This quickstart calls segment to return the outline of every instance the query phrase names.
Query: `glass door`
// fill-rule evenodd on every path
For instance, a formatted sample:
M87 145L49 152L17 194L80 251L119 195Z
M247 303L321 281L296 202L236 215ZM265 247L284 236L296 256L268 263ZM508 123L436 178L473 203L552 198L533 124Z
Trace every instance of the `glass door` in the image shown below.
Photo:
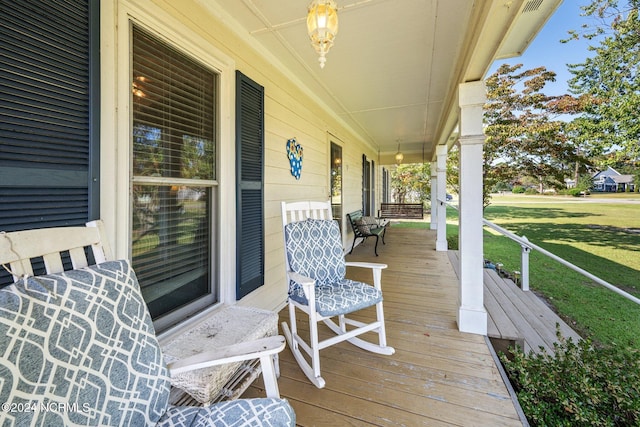
M343 183L342 174L342 147L331 141L330 148L331 153L330 156L330 199L331 201L333 218L338 221L341 230L342 232L342 210L343 212L342 203L342 181Z

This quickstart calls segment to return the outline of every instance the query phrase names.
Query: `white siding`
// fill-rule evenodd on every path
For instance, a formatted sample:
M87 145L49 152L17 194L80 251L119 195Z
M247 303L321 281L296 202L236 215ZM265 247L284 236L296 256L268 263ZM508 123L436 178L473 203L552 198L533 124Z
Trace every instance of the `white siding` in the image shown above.
M238 69L265 88L265 285L244 298L240 303L268 309L279 309L286 301L286 289L283 258L283 243L280 215L280 202L296 200L327 200L329 192L329 133L343 145L344 202L343 213L359 209L362 203L361 176L363 154L376 162L376 200L380 201L380 168L377 153L333 115L312 100L306 91L294 85L293 81L222 23L196 0L112 0L101 2L102 108L102 214L118 256L128 256L128 202L129 120L128 105L129 91L128 38L127 20L131 18L157 32L164 34L170 42L222 71L223 108L220 161L224 164L220 175L221 201L221 252L220 275L223 301L231 302L235 283L235 244L234 119L233 115L235 90L233 72ZM294 136L304 149L302 176L298 181L290 173L285 148L286 141Z

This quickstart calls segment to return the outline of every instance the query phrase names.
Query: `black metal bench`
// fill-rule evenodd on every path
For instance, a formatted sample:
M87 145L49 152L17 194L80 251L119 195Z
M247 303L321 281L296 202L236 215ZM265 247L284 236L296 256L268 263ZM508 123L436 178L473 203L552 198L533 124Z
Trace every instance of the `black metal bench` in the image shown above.
M380 223L375 218L363 216L362 209L348 214L346 214L354 233L354 237L352 247L349 253L353 251L357 239L361 238L365 240L369 237L376 237L376 242L374 250L375 255L378 256L377 249L378 242L381 236L383 244L385 244L384 237L386 230L387 221Z
M381 203L381 207L378 215L380 218L395 219L423 219L424 215L424 208L422 203Z

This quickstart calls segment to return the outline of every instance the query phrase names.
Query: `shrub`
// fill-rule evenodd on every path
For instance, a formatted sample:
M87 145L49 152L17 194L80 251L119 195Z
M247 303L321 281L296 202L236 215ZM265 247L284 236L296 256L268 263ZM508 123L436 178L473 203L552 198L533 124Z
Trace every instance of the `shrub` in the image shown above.
M492 187L491 192L493 193L497 193L505 191L511 191L511 186L507 183L503 181L499 181L501 182L498 182Z
M521 186L514 186L512 189L512 193L521 194L525 192L525 188Z
M459 250L458 246L459 242L458 241L459 237L458 234L454 234L456 235L447 235L446 239L448 243L448 250Z
M582 191L578 188L570 188L567 193L572 196L576 197L580 197L582 195Z
M640 426L640 353L636 350L626 350L615 347L596 347L590 340L583 340L578 343L563 339L558 332L559 343L555 344L555 356L530 353L526 355L520 350L515 350L509 358L501 354L502 361L514 387L523 410L532 426Z
M531 195L535 195L539 194L538 190L534 188L528 188L525 190L525 194Z

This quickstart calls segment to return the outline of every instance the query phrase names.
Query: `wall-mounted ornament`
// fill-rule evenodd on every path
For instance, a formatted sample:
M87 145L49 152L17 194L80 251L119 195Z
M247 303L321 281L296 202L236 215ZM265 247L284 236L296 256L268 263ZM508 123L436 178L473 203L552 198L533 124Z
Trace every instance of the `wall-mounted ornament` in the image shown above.
M299 143L297 143L296 138L288 139L286 145L287 156L289 160L291 173L298 181L301 176L302 163L303 157L303 149Z

